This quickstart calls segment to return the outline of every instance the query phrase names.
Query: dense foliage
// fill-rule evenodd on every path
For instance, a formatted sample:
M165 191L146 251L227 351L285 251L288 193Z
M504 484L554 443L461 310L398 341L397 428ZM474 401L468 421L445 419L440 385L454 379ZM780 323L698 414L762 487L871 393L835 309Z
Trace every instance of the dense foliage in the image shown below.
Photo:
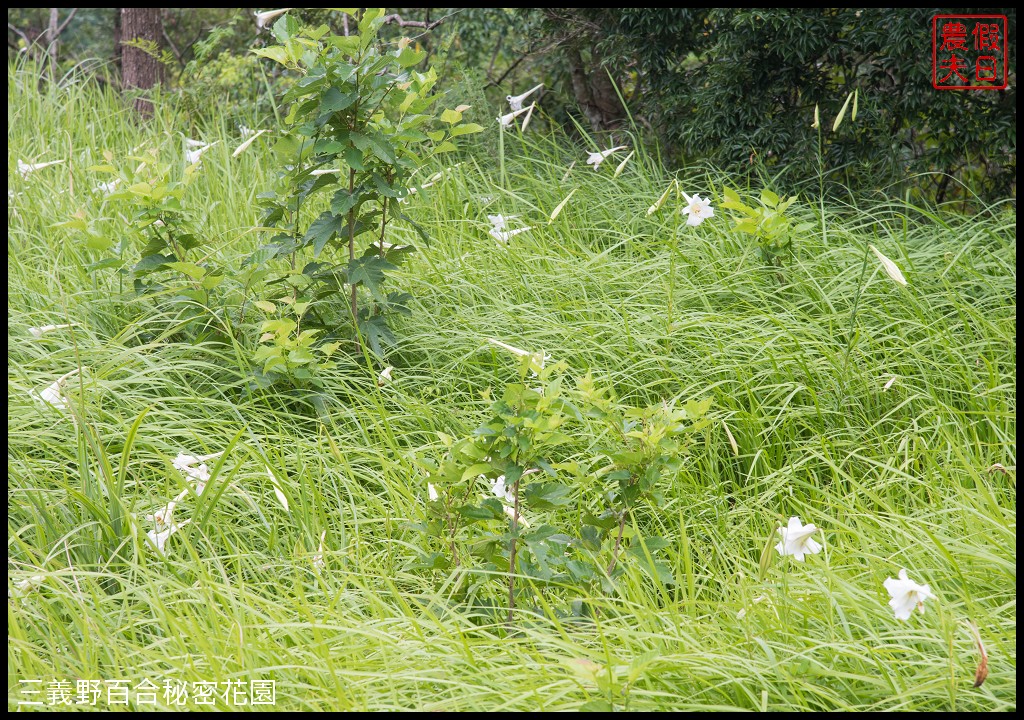
M915 186L937 201L976 194L987 199L1002 198L1015 190L1016 154L1015 53L1009 52L1009 90L991 92L937 92L931 85L931 19L937 9L696 9L600 8L548 11L553 32L594 49L627 95L628 105L688 160L705 158L722 167L740 169L760 161L774 173L783 172L792 181L814 177L818 169L816 131L811 127L815 104L833 117L850 92L859 88L862 116L855 131L826 144L827 165L840 172L835 179L866 190L898 182L902 189ZM1007 9L1011 42L1015 35L1015 10ZM951 178L964 183L964 189L951 186ZM919 173L937 173L922 179Z

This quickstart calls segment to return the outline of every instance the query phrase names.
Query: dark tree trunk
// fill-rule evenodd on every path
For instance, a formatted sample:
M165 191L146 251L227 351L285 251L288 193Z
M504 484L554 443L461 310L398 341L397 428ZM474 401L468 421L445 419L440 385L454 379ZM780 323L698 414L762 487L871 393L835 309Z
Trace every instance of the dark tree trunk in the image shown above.
M585 64L577 44L567 44L564 49L570 70L574 95L577 103L587 118L592 128L596 133L618 127L624 115L624 111L615 88L605 68L601 66L600 60L595 51L591 50L591 61L589 69Z
M121 8L122 64L122 83L125 92L150 89L162 80L162 67L154 51L159 48L161 37L161 8ZM143 95L135 99L135 107L141 117L148 118L153 114L153 103ZM134 47L130 44L141 41L147 48Z
M625 112L619 97L619 93L606 69L603 65L602 60L596 49L591 47L591 66L590 79L591 93L594 104L599 112L605 129L611 129L619 126L625 117Z

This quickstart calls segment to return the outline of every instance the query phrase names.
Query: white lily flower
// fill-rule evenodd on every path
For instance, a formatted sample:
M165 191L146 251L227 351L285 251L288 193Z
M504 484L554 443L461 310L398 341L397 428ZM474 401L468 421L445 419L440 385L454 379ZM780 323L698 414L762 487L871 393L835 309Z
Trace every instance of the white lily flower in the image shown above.
M179 453L172 463L174 467L183 473L187 478L196 482L195 493L201 495L211 477L211 473L205 462L223 455L222 451L205 456L194 456L184 453Z
M626 149L627 146L617 146L606 150L598 152L592 152L588 153L587 164L593 165L595 170L598 170L601 163L610 155L619 150Z
M528 108L522 108L501 116L497 118L498 122L500 123L501 127L506 128L510 127L514 119L519 115L530 109Z
M492 492L494 496L509 503L514 503L515 499L512 493L514 487L507 487L505 483L505 475L500 475L492 482Z
M68 408L68 404L62 394L60 384L55 382L38 393L34 390L30 391L30 396L34 399L48 405L64 410Z
M184 453L179 453L172 463L175 468L183 472L187 471L192 466L200 462L198 458Z
M509 103L512 111L517 111L522 109L524 100L532 94L543 87L544 83L541 83L520 95L516 96L509 95L505 97Z
M108 195L116 191L117 187L121 182L120 178L115 178L114 180L104 183L103 182L99 183L95 186L95 191L103 194Z
M160 530L155 528L147 533L147 540L154 546L158 553L163 554L165 546L171 535L181 528L189 524L192 520L186 520L184 523L167 525L166 529Z
M186 476L190 479L196 481L196 486L195 491L197 495L201 495L204 491L206 485L210 479L211 474L206 464L202 463L197 468L189 468L184 471Z
M814 111L814 120L811 127L813 129L818 129L820 126L819 107L816 103Z
M166 530L172 523L172 518L173 512L178 502L173 500L166 505L153 512L152 514L144 516L146 520L154 523L154 527L155 531L160 532Z
M239 146L236 149L232 154L232 159L238 156L243 152L261 135L268 131L264 129L253 134Z
M492 338L487 341L496 346L506 350L520 357L526 357L530 358L530 369L534 376L537 376L544 367L545 363L551 359L550 355L539 352L535 353L520 349Z
M211 144L201 140L196 140L188 138L183 138L184 142L187 147L196 148L205 148Z
M266 472L270 480L276 497L285 510L285 511L289 511L289 505L287 497L284 494L281 488L278 480L271 470L267 467Z
M312 176L320 176L335 173L339 173L341 169L335 168L322 168L311 171L310 174Z
M438 501L439 495L435 487L432 483L428 483L428 497L431 502Z
M869 245L869 249L874 253L888 276L896 283L903 286L907 286L907 281L899 268L893 261L883 254L873 245Z
M377 383L378 387L382 387L392 382L392 372L394 368L391 365L382 370L378 376Z
M248 139L254 135L255 131L251 129L244 125L239 124L239 132L243 139Z
M31 164L26 163L19 159L18 162L18 171L23 178L27 178L29 173L51 166L61 164L65 161L61 160L57 160L48 162Z
M59 325L46 325L39 327L32 327L28 328L29 333L36 338L41 338L43 334L54 330L70 328L74 324L63 324Z
M506 350L520 357L526 357L531 355L532 353L515 347L498 340L489 338L487 341L496 346Z
M506 229L508 220L515 219L518 217L514 215L510 216L504 216L500 214L495 215L487 215L487 219L491 222L494 230L500 231Z
M496 240L499 244L503 245L507 244L510 239L516 235L534 229L531 225L530 227L520 228L505 231L501 231L494 228L491 229L488 234Z
M923 613L925 600L937 598L931 593L929 585L921 585L909 579L905 568L900 570L898 579L888 578L883 583L891 598L889 605L894 609L896 619L905 620L909 619L915 606Z
M77 369L69 372L59 378L41 391L37 392L34 390L29 391L29 396L35 400L44 404L63 410L67 410L70 406L63 392L63 386L66 380L78 372Z
M254 12L258 29L264 29L272 20L294 8L284 8L280 9L262 12Z
M223 454L223 451L203 456L194 456L180 452L172 463L175 468L186 473L194 466L200 463L204 463L210 460L218 457Z
M788 527L777 529L783 539L774 547L782 556L791 555L798 561L803 562L805 554L815 554L821 551L822 546L810 537L819 530L812 524L803 526L798 515L789 519Z
M186 151L186 165L194 165L199 163L203 154L217 144L216 142L208 145L199 146L194 150L190 150ZM186 139L186 143L194 142Z
M324 555L326 530L321 533L321 535L317 552L312 556L313 567L318 571L324 567L325 563L323 555Z
M682 193L688 204L682 209L682 213L687 215L687 225L692 226L698 226L706 219L714 216L714 211L711 205L710 199L703 199L697 194L691 197Z
M23 597L29 593L39 589L45 582L46 576L37 574L33 575L15 583L13 590L10 596L14 598L18 598Z

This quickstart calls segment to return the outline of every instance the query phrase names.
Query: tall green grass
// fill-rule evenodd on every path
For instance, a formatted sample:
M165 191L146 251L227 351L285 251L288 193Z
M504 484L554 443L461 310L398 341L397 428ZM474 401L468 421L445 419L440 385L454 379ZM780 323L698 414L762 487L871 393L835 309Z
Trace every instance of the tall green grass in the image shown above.
M185 341L175 315L121 293L115 275L84 271L99 256L55 225L81 210L99 212L88 169L106 148L122 156L143 141L180 144L181 118L168 106L141 127L120 100L74 80L41 86L28 68L9 70L8 349L8 585L43 574L41 588L9 600L9 709L22 699L22 680L277 681L277 708L297 710L568 710L601 700L632 710L738 709L1005 710L1016 708L1015 559L1015 209L1008 203L968 219L886 200L825 204L827 233L800 237L781 284L722 211L699 228L686 228L672 211L645 215L671 178L641 151L615 179L613 158L597 173L584 164L585 149L536 135L505 135L503 185L489 138L442 182L412 197L407 210L432 236L394 281L415 296L412 315L398 324L393 385L377 388L376 371L354 361L335 370L326 418L248 388L254 329L240 327L236 344ZM664 506L646 508L631 521L672 542L664 552L677 584L656 583L632 566L611 593L585 598L598 612L590 622L567 619L560 592L545 594L549 604L520 612L514 634L474 605L499 594L500 578L484 580L464 567L447 573L411 570L422 540L409 526L423 518L426 487L411 458L443 451L437 434L459 435L477 426L489 403L484 394L512 380L514 362L487 344L488 337L547 352L638 404L680 397L714 397L714 423L668 488ZM236 160L237 131L224 119L188 131L216 141L191 192L217 257L234 265L260 242L255 195L267 187L274 163L262 140ZM209 453L228 448L209 489L182 502L179 518L193 518L158 556L130 531L125 512L144 516L186 487L170 461L178 452ZM801 564L777 556L762 573L760 559L780 523L797 514L823 529L825 551ZM881 582L904 567L938 596L908 622L895 621ZM902 265L911 285L898 289L871 260L851 338L847 334L865 246L869 241ZM69 384L75 421L27 397L76 366L85 370ZM489 235L486 214L500 212L535 228L499 247ZM581 658L615 669L617 689L610 697L571 668ZM685 191L716 195L730 179L696 170L682 178ZM978 652L965 623L976 622L991 659L988 681L973 689ZM290 513L278 505L264 465L273 467L290 499ZM16 163L60 159L69 162L20 178ZM27 328L64 321L78 324L34 340ZM821 227L817 198L805 197L796 211ZM326 530L325 568L318 574L312 558ZM577 192L553 223L547 215L574 188ZM601 490L589 479L576 503ZM739 445L734 455L722 424L726 423Z

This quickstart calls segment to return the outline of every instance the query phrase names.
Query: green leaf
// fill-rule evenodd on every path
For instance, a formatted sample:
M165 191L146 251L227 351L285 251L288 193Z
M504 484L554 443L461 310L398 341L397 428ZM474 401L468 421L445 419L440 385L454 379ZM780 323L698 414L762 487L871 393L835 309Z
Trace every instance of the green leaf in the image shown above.
M352 285L362 285L367 288L376 299L382 302L386 301L386 297L382 292L380 286L385 281L385 272L397 269L394 265L376 256L363 256L351 260L348 265L348 282Z
M287 66L291 64L291 60L285 48L281 46L271 46L273 47L255 49L251 51L258 56L273 60L283 65Z
M312 242L314 249L314 256L318 256L325 246L332 238L341 233L345 225L345 219L340 215L335 215L329 211L324 211L318 218L311 223L303 239L304 244Z
M777 207L780 200L779 196L767 189L763 189L761 193L761 202L767 206L774 208Z
M440 116L441 121L450 125L454 125L462 121L462 113L451 109L445 109Z
M464 123L466 124L459 125L451 129L451 137L457 137L480 132L484 130L483 126L475 123Z
M530 508L538 510L549 510L569 503L571 490L568 486L555 482L548 482L544 483L533 483L527 486L524 492L524 500Z
M361 187L356 187L350 192L347 188L343 188L336 191L331 201L331 210L339 216L343 216L359 204L363 196L363 191Z
M665 548L671 546L672 543L658 536L653 536L648 538L636 538L628 550L629 553L640 559L645 559L646 556L644 550L645 546L648 553L652 555Z
M144 275L154 271L163 267L169 262L173 262L176 260L174 256L170 255L153 254L142 258L131 270L136 275Z
M202 279L201 286L205 289L210 290L216 287L224 281L225 277L224 275L208 275Z
M187 262L170 262L165 265L169 268L175 270L192 278L198 280L203 278L206 274L206 270L203 268L193 263Z
M407 45L397 56L397 63L403 68L407 68L417 64L427 55L424 51L417 51Z
M279 162L283 164L293 164L296 160L301 148L301 141L290 135L285 135L278 140L274 145L272 149Z
M358 96L357 92L344 93L332 86L324 95L321 101L320 107L320 111L326 113L334 113L345 109L351 106L355 101Z
M501 504L497 499L491 498L482 502L481 506L468 505L464 505L458 508L458 512L465 518L472 520L485 520L498 519L504 517L504 512Z
M490 463L478 463L470 466L462 473L461 480L462 482L482 474L485 474L493 469Z
M267 313L276 313L277 307L273 302L262 300L254 302L255 306L260 309Z
M363 163L364 155L362 151L355 147L347 147L344 151L345 162L349 165L349 167L357 171L362 171L366 169Z

